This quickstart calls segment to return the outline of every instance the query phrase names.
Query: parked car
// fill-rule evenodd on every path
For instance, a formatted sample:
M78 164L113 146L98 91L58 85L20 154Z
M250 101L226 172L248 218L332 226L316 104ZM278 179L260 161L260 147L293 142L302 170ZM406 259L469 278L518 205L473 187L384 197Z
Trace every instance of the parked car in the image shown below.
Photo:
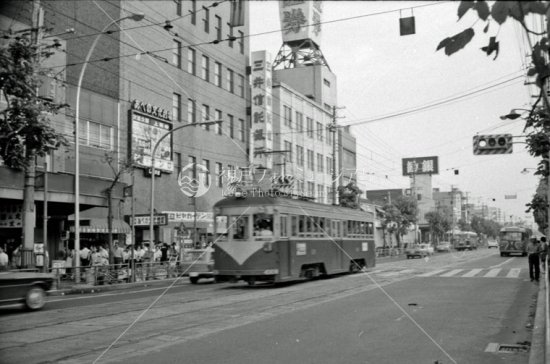
M7 272L0 272L0 305L9 305L17 303L24 303L29 310L36 310L40 309L45 305L47 292L51 289L54 281L54 275L48 273L26 272L9 271Z
M498 241L494 240L488 240L487 243L487 247L488 249L493 248L497 248L498 250L499 246Z
M438 244L437 243L436 250L438 252L450 252L451 250L451 246L450 242L443 241Z
M433 247L432 247L428 244L420 244L418 245L413 245L405 249L405 253L408 259L416 257L420 257L420 258L434 254L433 253Z

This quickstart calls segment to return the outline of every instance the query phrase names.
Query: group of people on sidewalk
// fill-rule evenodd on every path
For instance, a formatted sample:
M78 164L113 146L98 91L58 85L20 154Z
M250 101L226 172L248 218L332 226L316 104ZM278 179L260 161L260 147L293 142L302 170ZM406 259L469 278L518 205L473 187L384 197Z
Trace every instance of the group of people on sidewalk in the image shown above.
M542 265L542 273L544 274L546 269L545 265L548 252L548 246L547 242L546 237L541 237L540 240L534 237L533 236L528 243L526 248L528 257L529 271L531 281L538 282L540 277L541 269Z

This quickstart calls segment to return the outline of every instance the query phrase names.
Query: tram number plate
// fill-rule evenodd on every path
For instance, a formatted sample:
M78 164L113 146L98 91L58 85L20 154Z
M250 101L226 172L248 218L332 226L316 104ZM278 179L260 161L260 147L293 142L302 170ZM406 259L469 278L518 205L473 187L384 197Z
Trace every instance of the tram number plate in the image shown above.
M307 251L307 248L306 243L296 243L296 254L297 256L306 255Z
M362 251L368 251L368 242L362 242Z

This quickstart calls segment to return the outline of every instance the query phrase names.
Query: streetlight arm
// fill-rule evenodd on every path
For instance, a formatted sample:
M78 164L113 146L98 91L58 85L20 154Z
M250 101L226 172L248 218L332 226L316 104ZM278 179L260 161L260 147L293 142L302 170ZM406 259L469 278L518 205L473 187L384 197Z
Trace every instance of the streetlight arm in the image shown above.
M223 120L215 120L213 121L207 121L198 123L194 123L184 124L174 128L170 130L160 137L156 142L152 149L151 160L151 174L150 197L150 222L149 226L150 242L150 250L154 241L154 202L154 193L155 171L155 157L156 151L161 142L168 136L172 134L176 131L182 129L186 127L194 126L207 125L215 124L223 122Z

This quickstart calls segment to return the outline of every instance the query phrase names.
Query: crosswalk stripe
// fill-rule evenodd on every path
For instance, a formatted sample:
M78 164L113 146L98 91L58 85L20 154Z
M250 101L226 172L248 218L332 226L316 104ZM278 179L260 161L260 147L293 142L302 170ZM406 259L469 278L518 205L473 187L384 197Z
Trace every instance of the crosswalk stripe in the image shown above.
M487 273L483 277L490 278L496 277L501 270L500 268L495 268L497 269L492 269Z
M460 272L464 270L465 269L456 269L452 270L446 273L441 275L441 277L450 277L455 275Z
M478 273L482 271L482 269L473 269L467 273L461 276L464 277L473 277L477 275Z
M520 268L511 268L509 272L506 276L506 278L518 278L520 274L521 270Z
M445 271L447 270L445 269L439 269L441 270L436 270L425 273L418 275L418 277L428 277L436 275Z
M389 272L379 273L378 276L383 277L392 277L400 274L400 272L399 271L395 271L393 272Z

